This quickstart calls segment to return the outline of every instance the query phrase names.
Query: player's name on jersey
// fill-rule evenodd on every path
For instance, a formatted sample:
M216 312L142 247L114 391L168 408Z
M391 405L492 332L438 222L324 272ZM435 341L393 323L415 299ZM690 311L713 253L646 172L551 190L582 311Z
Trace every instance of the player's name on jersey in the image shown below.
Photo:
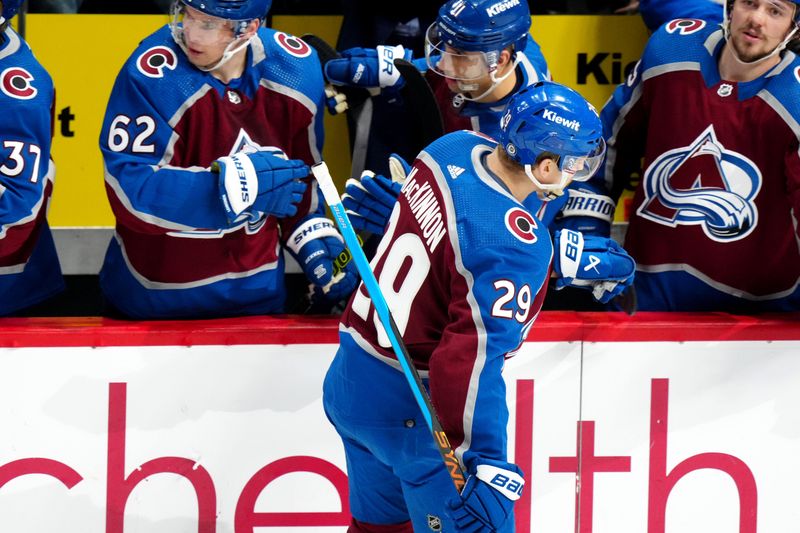
M439 203L429 181L421 184L416 181L417 168L414 168L408 177L402 189L402 193L406 198L418 224L430 253L432 254L446 233Z

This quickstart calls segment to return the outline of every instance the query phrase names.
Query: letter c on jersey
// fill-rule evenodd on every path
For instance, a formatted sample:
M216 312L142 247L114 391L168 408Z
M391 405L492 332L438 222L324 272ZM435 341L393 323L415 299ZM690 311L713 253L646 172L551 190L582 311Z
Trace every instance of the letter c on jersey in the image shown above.
M669 22L666 26L666 31L671 34L678 32L682 35L690 35L702 29L706 24L706 22L698 19L677 19Z
M275 32L274 38L278 45L291 55L298 58L303 58L309 56L311 53L311 47L300 39L291 35L281 32Z
M516 238L526 244L532 244L536 242L537 238L534 231L537 227L535 219L527 212L519 208L513 208L505 213L505 225Z
M0 73L0 89L7 95L13 98L26 100L34 98L39 91L30 84L34 78L28 71L20 67L11 67Z
M164 69L174 70L177 65L177 58L174 51L169 48L162 46L155 46L145 51L137 60L137 67L140 72L151 78L160 78L164 77Z

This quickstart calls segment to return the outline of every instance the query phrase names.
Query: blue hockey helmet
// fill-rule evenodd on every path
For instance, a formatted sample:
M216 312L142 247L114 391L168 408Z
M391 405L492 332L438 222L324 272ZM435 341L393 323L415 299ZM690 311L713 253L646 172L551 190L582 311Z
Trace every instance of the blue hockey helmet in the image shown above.
M547 197L549 192L559 196L571 180L586 181L596 172L603 160L606 146L603 137L602 123L594 107L577 92L563 85L548 81L542 81L523 89L512 97L502 118L499 142L511 159L524 167L526 174ZM542 183L534 176L533 167L544 158L553 158L562 174L559 183Z
M437 19L431 27L442 42L461 51L480 51L487 52L498 51L513 45L515 50L524 50L532 21L527 0L450 0L440 7Z
M0 0L2 3L2 18L7 21L14 17L18 11L24 0Z
M210 16L229 20L240 21L249 21L255 19L261 19L265 18L272 4L272 0L177 0L184 4Z
M496 76L502 51L508 47L512 47L513 66L520 60L515 52L524 50L527 42L531 19L527 0L448 0L440 9L436 21L428 28L425 38L425 52L427 64L432 71L447 78L457 81L461 93L471 93L479 90L481 81L488 75L492 83L479 95L470 96L468 100L479 100L488 94L515 69L508 69L500 78Z

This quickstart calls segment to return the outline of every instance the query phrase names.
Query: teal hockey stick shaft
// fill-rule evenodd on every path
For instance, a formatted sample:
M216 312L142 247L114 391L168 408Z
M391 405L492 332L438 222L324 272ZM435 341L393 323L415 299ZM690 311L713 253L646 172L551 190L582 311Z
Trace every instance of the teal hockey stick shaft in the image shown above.
M312 166L312 172L318 183L325 199L333 214L334 218L351 253L355 264L374 306L380 321L384 328L414 397L433 436L434 441L455 486L459 494L464 485L466 477L435 412L433 405L404 343L374 274L361 247L328 169L324 161Z

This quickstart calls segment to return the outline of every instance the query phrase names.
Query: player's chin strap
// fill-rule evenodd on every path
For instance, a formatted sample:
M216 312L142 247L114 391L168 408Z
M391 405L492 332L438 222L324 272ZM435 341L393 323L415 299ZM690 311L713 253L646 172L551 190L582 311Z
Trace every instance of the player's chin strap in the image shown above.
M460 92L465 101L479 101L491 93L495 88L512 74L515 70L520 61L519 54L515 54L515 58L513 63L506 74L499 78L495 76L496 69L489 73L492 83L488 89L476 97L467 96L467 93L471 92L477 89L478 85L474 83L465 83L461 81L457 81Z
M732 56L736 62L742 65L749 66L757 65L780 53L785 49L789 42L795 35L799 28L796 20L793 29L787 35L782 42L778 44L774 50L765 56L751 61L746 61L740 58L734 46L731 45ZM730 18L728 15L728 4L727 0L723 5L723 22L721 24L725 41L729 43L730 37ZM795 5L794 10L800 9Z

